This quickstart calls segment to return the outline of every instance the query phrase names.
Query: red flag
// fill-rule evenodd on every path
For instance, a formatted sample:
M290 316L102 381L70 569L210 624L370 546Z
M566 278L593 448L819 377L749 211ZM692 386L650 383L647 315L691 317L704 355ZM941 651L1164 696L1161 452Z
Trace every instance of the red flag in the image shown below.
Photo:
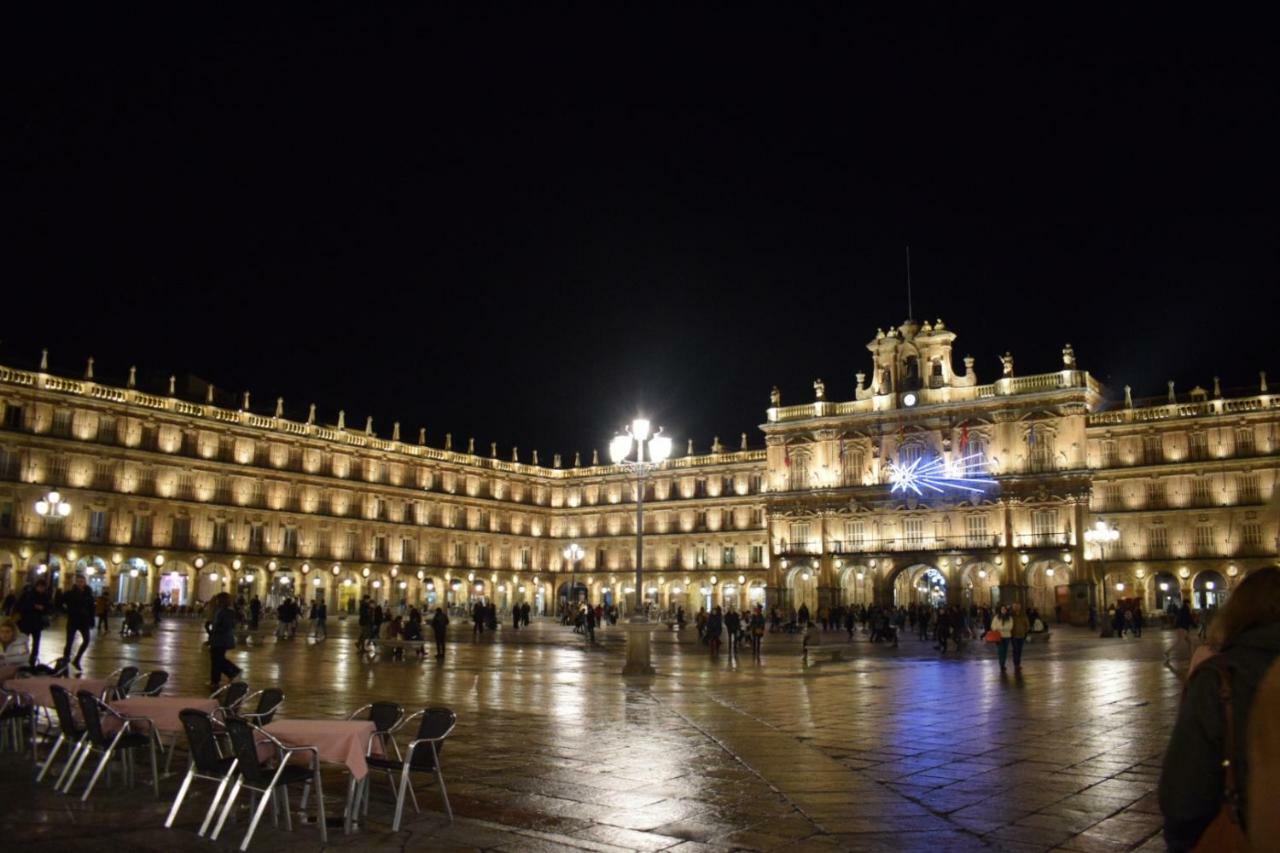
M785 466L790 467L791 465L791 460L789 452L789 446L784 443L784 462Z
M960 451L962 456L967 455L969 439L967 424L962 427L962 430L960 440Z

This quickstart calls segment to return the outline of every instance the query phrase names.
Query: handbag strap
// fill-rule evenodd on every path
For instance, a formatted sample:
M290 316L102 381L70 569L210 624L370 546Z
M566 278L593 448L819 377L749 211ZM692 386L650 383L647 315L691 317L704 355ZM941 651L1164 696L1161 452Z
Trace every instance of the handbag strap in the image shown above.
M1228 808L1232 821L1241 825L1240 808L1240 797L1237 782L1235 763L1236 751L1234 709L1230 670L1224 657L1220 653L1205 660L1204 664L1217 672L1219 685L1218 693L1224 721L1223 755L1222 764L1224 773L1223 802Z

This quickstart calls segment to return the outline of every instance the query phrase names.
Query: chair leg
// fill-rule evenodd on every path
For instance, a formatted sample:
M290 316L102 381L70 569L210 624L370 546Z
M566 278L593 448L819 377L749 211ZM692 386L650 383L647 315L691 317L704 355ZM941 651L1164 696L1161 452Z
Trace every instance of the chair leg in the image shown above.
M97 767L86 788L81 797L81 802L86 802L90 795L99 777L114 754L114 749L108 747L103 753L102 758L99 762Z
M317 821L320 831L322 844L327 844L327 830L325 809L321 777L319 768L317 767L314 773L314 778L315 796L317 807Z
M247 850L248 846L262 816L268 804L273 799L270 792L263 794L256 810L252 818L245 836L239 848L242 853Z
M399 831L402 816L406 791L410 786L410 778L409 765L406 761L402 768L400 782L396 789L396 806L393 821L393 832Z
M235 801L242 787L242 780L238 777L229 795L226 803L210 837L211 840L216 840L219 836L226 821L234 806Z
M160 777L158 771L158 763L156 751L156 742L153 737L148 745L153 785L153 790L157 799L160 797Z
M41 782L45 777L57 754L65 743L66 739L65 735L60 732L46 760L43 764L36 778L36 782Z
M92 744L88 742L88 737L86 734L81 740L79 752L76 762L69 775L62 790L63 793L69 794L83 766L89 755L93 752L93 748Z
M293 831L291 815L291 807L287 785L281 785L279 788L285 821L285 827L286 831Z
M197 835L202 836L207 831L224 793L231 778L234 773L234 768L222 778L215 792L213 800L208 810ZM194 764L192 764L192 772L194 772Z
M415 790L411 782L408 789L409 795L416 814L421 812L416 796Z
M436 775L448 818L450 823L453 823L453 814L448 796L444 778L437 760Z
M164 823L164 828L171 828L181 805L188 791L194 776L194 766L189 769L182 782L177 793L173 804ZM207 824L208 820L207 817L205 823Z

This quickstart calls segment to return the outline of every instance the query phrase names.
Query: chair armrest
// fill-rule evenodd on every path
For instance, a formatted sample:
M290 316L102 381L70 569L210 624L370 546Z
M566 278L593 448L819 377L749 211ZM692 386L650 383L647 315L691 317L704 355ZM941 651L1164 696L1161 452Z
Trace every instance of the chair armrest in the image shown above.
M400 721L388 731L388 734L393 734L397 732L414 720L421 717L425 713L422 709L411 714L402 717Z
M357 716L366 711L372 708L372 704L368 703L358 708L349 714L345 719L349 721L356 719Z

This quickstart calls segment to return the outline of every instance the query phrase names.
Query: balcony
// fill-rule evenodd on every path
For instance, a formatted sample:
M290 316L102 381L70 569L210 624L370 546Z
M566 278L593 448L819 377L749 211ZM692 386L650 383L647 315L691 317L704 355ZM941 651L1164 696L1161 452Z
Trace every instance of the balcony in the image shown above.
M927 552L947 550L988 550L1000 547L1000 537L996 535L981 535L960 534L951 536L933 536L886 538L870 538L850 541L834 540L829 542L829 551L834 554L857 554L903 552Z
M1055 548L1070 547L1072 536L1068 530L1058 532L1047 532L1020 534L1015 534L1015 545L1020 547L1037 548Z

